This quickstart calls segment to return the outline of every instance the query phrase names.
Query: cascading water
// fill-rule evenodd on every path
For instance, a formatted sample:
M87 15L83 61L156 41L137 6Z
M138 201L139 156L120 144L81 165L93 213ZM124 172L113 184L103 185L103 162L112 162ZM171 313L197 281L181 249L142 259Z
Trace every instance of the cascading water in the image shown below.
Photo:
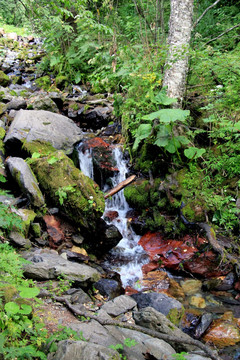
M140 236L136 235L130 225L126 216L130 208L124 196L123 189L110 198L106 200L106 204L105 211L102 218L105 218L107 213L112 211L117 212L118 216L110 223L116 226L123 237L115 249L112 249L109 257L105 264L108 268L117 272L120 274L122 283L124 287L133 286L138 280L142 278L142 265L148 262L148 257L142 247L138 243ZM120 170L111 178L112 187L114 187L121 182L126 179L126 175L128 171L126 162L123 158L123 154L121 148L118 146L113 149L113 157L116 163L116 167ZM79 156L80 168L86 176L93 178L93 166L91 154L89 150L82 151L80 146L79 148ZM109 189L106 185L103 190L106 191Z

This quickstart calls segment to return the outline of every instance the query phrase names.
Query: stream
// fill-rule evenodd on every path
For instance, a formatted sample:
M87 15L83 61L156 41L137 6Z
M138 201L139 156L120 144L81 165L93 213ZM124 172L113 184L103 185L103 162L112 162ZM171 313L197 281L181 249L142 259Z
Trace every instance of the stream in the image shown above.
M134 287L135 283L142 278L142 266L149 262L149 257L141 246L137 244L142 236L136 235L128 221L127 214L131 209L126 200L124 194L124 190L122 190L110 198L106 200L105 211L102 218L106 220L106 214L109 212L117 212L117 216L110 222L117 227L123 238L115 248L111 250L108 259L105 263L106 267L119 273L121 278L122 284L125 289L128 286ZM113 153L113 158L119 171L115 173L111 180L112 187L114 187L125 179L128 172L127 162L124 158L121 146L114 146ZM79 158L80 168L83 173L94 180L93 162L92 159L91 150L82 151L80 145L79 150ZM106 192L109 190L109 186L104 184L103 191Z

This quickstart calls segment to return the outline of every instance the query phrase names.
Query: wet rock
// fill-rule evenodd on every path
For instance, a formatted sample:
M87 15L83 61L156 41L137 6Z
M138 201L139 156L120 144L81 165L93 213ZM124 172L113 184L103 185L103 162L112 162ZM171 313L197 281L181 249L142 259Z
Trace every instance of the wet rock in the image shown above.
M119 354L116 350L108 348L104 346L84 341L63 340L65 341L59 341L57 351L53 354L48 355L48 360L80 360L78 359L85 360L110 360L114 359L119 360L121 359Z
M147 307L141 310L133 312L133 316L136 324L168 335L174 335L180 338L185 339L191 339L190 337L172 323L165 315L151 307ZM169 343L177 352L186 351L192 351L196 348L191 345L187 345L183 343L179 344L169 341Z
M80 119L81 127L88 129L90 129L97 130L102 128L103 127L107 126L110 119L111 111L112 110L108 107L97 106L92 109L87 110L81 115Z
M98 290L102 296L106 296L110 300L124 293L124 289L122 287L120 283L115 280L111 279L101 279L93 285Z
M216 320L213 321L212 324L203 339L206 342L213 344L219 348L223 348L225 347L232 346L240 342L240 332L239 327L237 324L237 320L233 318L233 316L231 312L226 312L220 319Z
M52 248L56 248L63 242L64 238L64 233L61 228L61 224L59 220L58 220L52 215L46 215L42 218L45 222L47 229L48 234L50 238L49 243L50 247Z
M209 279L205 281L204 282L204 288L208 290L212 290L225 291L233 289L236 278L235 274L232 272L230 272L227 276L215 278L213 279Z
M182 319L181 318L180 326L184 333L185 333L193 337L195 333L196 329L196 328L200 322L201 314L201 313L199 310L195 309L186 309L186 310Z
M84 239L84 237L80 234L76 234L72 235L72 239L71 237L73 243L77 245L81 245L83 243Z
M80 144L79 151L86 152L86 151L91 152L93 164L94 180L101 186L105 184L106 180L114 175L114 173L119 171L113 159L112 152L112 148L111 150L110 144L106 143L102 138L97 137L89 139Z
M34 279L41 280L45 280L56 279L60 276L65 276L69 280L74 281L82 286L93 283L100 279L101 275L97 270L87 265L74 263L64 259L60 256L53 250L39 250L25 255L25 257L29 262L28 264L24 264L23 268L25 276Z
M48 111L38 110L19 110L8 131L4 141L10 153L21 151L21 147L24 142L30 143L38 140L47 141L56 149L61 149L68 153L72 153L75 144L82 139L82 132L71 120L61 115L52 113Z
M108 211L108 212L104 214L104 220L107 221L111 222L112 221L118 217L119 215L117 211Z
M192 296L189 301L190 305L194 306L198 308L204 308L206 307L206 303L205 299L200 296Z
M175 323L179 323L180 320L184 312L184 309L181 303L177 300L166 295L167 294L153 292L151 293L139 293L131 295L131 296L137 303L138 308L141 309L148 307L152 307L153 308L157 311L169 317L169 319Z
M193 295L197 293L201 290L202 284L203 283L199 280L187 279L188 280L181 281L181 286L186 296L187 295Z
M38 185L37 180L35 176L26 162L21 158L13 157L9 157L6 162L8 168L12 176L17 183L22 192L25 194L33 206L40 207L44 206L45 202L41 191Z
M136 305L137 304L135 300L134 300L130 297L126 295L121 295L109 301L102 306L102 309L106 311L109 315L113 316L117 316L126 312L134 308Z
M146 274L144 274L142 279L139 282L139 287L140 285L142 291L151 290L157 292L162 292L160 291L168 290L170 285L170 280L166 272L162 271L151 271Z
M198 325L197 326L194 333L194 337L198 339L202 336L211 324L213 320L213 315L210 313L207 313L203 314Z

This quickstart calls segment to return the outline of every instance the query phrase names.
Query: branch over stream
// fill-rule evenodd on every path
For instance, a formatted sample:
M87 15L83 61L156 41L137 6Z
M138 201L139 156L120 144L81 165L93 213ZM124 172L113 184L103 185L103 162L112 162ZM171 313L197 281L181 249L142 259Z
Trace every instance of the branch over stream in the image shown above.
M138 325L128 324L114 320L104 320L97 316L93 315L89 312L82 311L74 308L70 302L64 297L54 296L53 298L54 300L63 304L76 316L83 316L90 319L95 320L102 325L111 325L138 331L146 334L153 337L163 340L167 342L172 341L170 342L183 343L195 346L199 348L205 352L212 360L223 360L206 345L197 340L191 339L187 340L173 335L169 335L158 332Z

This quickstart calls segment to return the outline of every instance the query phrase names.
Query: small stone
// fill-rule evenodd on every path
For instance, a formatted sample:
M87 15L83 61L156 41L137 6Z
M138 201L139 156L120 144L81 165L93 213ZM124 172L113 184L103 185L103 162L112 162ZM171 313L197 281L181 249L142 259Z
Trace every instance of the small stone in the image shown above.
M186 296L187 295L193 295L197 293L201 290L202 284L203 283L199 280L198 280L188 279L190 280L181 281L181 286Z
M130 297L126 295L122 295L118 297L110 301L109 301L102 306L102 309L106 311L109 315L116 316L117 316L126 312L129 310L133 309L137 304L135 300L134 300Z
M206 306L206 304L205 299L199 296L192 296L190 299L189 303L191 303L189 304L198 308L205 308Z

